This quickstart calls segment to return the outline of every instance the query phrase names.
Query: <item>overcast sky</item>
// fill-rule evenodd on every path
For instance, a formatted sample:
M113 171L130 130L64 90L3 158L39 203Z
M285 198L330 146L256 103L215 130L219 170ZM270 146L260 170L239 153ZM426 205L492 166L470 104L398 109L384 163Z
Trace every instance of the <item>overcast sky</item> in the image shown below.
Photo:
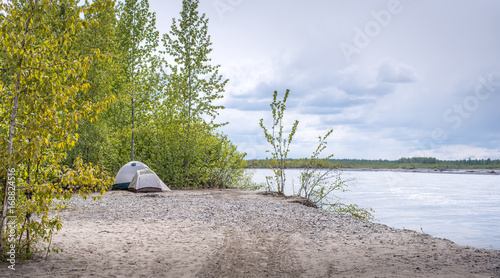
M230 80L222 103L226 108L217 120L230 123L221 130L243 151L248 153L247 158L265 158L268 146L258 124L261 117L270 126L271 113L269 107L274 89L282 96L286 89L291 89L286 116L288 127L296 118L300 123L290 155L295 158L310 156L316 145L317 137L333 128L334 132L329 140L328 153L334 153L336 158L397 159L401 157L432 156L439 159L500 158L500 1L494 0L465 1L397 0L344 1L333 0L201 0L199 10L210 18L209 31L213 44L212 60L221 66L221 73ZM173 17L179 18L181 0L150 0L150 7L157 15L157 27L161 34L169 32Z

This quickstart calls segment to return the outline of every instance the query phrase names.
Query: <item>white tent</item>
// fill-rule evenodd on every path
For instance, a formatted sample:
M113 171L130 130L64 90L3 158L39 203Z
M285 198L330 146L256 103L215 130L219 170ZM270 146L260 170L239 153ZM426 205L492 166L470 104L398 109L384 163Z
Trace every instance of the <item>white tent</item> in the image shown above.
M146 169L150 168L142 162L135 161L131 161L123 166L121 168L117 174L112 188L114 190L127 190L130 184L130 183L138 170Z
M144 169L142 170L138 170L129 185L128 190L135 192L152 192L171 191L159 178L156 173L149 169Z

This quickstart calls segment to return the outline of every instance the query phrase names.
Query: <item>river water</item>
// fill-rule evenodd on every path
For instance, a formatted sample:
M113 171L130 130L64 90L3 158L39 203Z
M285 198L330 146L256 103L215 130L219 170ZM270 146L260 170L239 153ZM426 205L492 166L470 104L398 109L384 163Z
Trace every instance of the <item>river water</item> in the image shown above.
M376 221L395 228L404 228L426 233L436 237L445 238L459 244L482 248L500 250L500 175L448 174L381 171L343 171L341 177L348 182L350 192L335 194L342 198L342 203L354 203L366 208L370 207L374 209ZM285 192L288 196L294 193L292 187L298 188L300 169L286 169L287 181ZM253 181L259 183L265 183L265 177L273 173L268 169L258 169L254 171Z

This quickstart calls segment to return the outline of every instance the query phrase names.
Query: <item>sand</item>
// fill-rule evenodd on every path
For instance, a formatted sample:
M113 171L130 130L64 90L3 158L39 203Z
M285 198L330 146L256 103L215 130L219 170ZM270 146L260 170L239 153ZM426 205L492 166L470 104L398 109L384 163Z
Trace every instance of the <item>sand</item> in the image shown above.
M76 198L71 207L59 213L63 219L63 229L53 236L52 246L62 248L62 252L49 254L46 261L41 253L31 261L16 265L16 270L7 269L7 265L0 265L0 277L500 277L500 251L461 246L449 241L413 231L393 229L382 224L364 222L350 217L326 212L296 203L294 199L267 196L254 192L234 190L209 190L205 191L178 191L150 194L137 194L126 192L108 192L99 203Z

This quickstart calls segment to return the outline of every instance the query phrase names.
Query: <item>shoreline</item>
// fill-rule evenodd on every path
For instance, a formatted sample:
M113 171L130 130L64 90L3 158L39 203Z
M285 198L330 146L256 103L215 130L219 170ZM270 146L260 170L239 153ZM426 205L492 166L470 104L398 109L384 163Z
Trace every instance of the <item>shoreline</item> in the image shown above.
M8 270L6 265L1 265L0 276L15 277L79 277L83 276L104 277L157 277L159 272L165 277L405 277L500 277L500 250L490 250L458 245L448 240L409 230L395 229L382 224L365 222L349 216L340 215L304 206L292 198L267 196L257 191L225 190L180 190L169 192L149 194L140 194L118 191L106 192L101 201L83 200L79 197L72 199L70 208L58 212L63 221L63 228L53 236L52 246L64 249L59 253L50 253L46 262L43 254L30 261L16 265L16 271Z
M424 173L447 174L457 174L478 175L500 175L500 169L465 169L449 168L443 169L421 168L404 169L400 168L339 168L340 170L345 171L356 171L379 172L391 172Z
M343 171L350 172L348 171L357 172L392 172L415 173L422 173L445 174L449 174L472 175L500 175L500 169L472 169L450 168L410 168L406 169L400 168L354 168L342 167L340 168L334 168L332 169ZM270 168L244 168L247 170L267 170ZM286 168L286 170L300 170L305 168ZM331 169L329 168L323 168L324 169ZM321 170L322 168L318 168Z

